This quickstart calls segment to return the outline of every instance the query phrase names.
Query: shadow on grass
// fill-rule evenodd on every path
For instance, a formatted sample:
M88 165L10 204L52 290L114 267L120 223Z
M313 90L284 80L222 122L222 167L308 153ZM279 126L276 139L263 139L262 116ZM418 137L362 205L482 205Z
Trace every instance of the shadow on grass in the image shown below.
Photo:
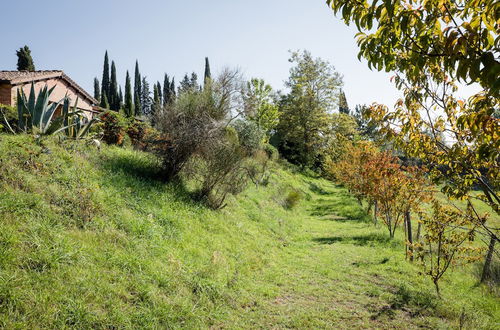
M339 243L352 244L357 246L361 246L390 245L399 245L400 243L392 239L387 235L376 233L371 234L351 236L337 236L327 237L313 238L313 241L320 244L324 244L331 245L329 244Z
M329 199L319 199L317 203L310 209L311 213L309 213L313 216L323 217L323 220L327 220L342 221L346 222L348 221L369 222L370 218L360 206L348 196L339 196L340 198L335 200Z
M194 198L193 193L189 192L181 180L170 182L165 181L161 172L162 170L160 162L152 156L148 155L131 153L123 154L118 154L114 153L103 156L101 160L102 168L106 171L120 176L110 181L118 190L132 189L135 193L135 195L148 194L152 192L161 193L166 191L170 191L176 200L191 204L202 205L204 204Z

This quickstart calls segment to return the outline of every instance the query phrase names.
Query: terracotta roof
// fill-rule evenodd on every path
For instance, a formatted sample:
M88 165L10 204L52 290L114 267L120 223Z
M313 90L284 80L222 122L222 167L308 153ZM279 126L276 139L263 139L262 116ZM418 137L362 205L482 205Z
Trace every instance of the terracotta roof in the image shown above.
M100 103L95 99L62 71L58 70L52 70L48 71L0 71L0 82L6 82L12 85L16 85L34 82L37 81L55 78L60 78L65 81L92 102L93 104L97 105Z

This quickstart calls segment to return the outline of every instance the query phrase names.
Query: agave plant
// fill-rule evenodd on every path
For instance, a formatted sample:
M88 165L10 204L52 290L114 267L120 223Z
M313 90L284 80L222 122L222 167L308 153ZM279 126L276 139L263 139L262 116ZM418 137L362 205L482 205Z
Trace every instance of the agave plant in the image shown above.
M49 103L49 98L55 87L49 89L46 85L35 97L35 91L34 84L32 83L29 97L27 98L22 89L18 89L17 100L17 105L19 124L19 128L26 132L31 132L42 135L47 135L56 134L64 130L67 136L75 138L81 138L87 133L91 125L98 119L94 119L85 124L83 122L83 111L76 109L78 99L70 112L70 99L66 96L60 101L56 103ZM54 114L61 103L63 103L61 115L54 118Z
M76 101L70 112L69 109L69 98L65 98L62 112L63 124L63 128L65 132L66 136L77 139L84 137L89 131L92 125L100 119L94 118L89 121L85 122L86 120L83 115L83 111L77 110L78 98Z

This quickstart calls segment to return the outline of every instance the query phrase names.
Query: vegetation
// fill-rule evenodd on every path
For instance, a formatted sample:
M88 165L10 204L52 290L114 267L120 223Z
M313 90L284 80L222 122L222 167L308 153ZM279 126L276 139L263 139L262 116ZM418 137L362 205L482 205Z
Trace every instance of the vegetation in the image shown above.
M396 234L396 243L389 242L383 231L369 224L362 210L345 190L321 179L316 179L281 168L274 170L266 187L250 187L221 211L212 211L193 201L181 186L156 181L157 161L152 155L114 146L103 146L100 151L81 142L63 142L50 138L39 144L29 135L2 135L0 139L2 186L0 216L2 239L0 265L0 324L4 327L196 327L327 327L338 322L351 327L442 327L492 328L499 318L496 299L481 287L472 287L476 280L468 271L456 271L446 278L441 302L432 297L427 281L414 277L414 267L401 257L402 235ZM304 196L291 212L282 207L283 190L297 190Z
M24 46L19 49L16 53L18 58L17 63L17 69L20 71L35 71L35 67L33 59L31 55L31 51L28 46Z

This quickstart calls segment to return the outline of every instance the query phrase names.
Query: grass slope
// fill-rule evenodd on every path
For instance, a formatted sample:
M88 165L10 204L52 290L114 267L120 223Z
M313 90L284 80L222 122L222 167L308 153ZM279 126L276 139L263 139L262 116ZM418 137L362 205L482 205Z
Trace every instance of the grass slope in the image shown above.
M375 228L354 200L340 187L281 168L276 169L267 187L250 187L222 211L214 212L190 200L189 195L181 186L167 185L154 179L157 163L150 155L121 148L104 146L101 152L84 144L50 139L38 144L32 137L0 135L0 328L181 328L332 328L371 328L458 327L460 320L469 328L497 328L500 318L499 301L483 287L478 286L469 269L453 271L443 282L443 301L436 300L430 281L417 275L413 265L405 262L401 236L390 242L383 228ZM293 189L301 190L304 198L294 210L287 210L282 207L285 195Z

